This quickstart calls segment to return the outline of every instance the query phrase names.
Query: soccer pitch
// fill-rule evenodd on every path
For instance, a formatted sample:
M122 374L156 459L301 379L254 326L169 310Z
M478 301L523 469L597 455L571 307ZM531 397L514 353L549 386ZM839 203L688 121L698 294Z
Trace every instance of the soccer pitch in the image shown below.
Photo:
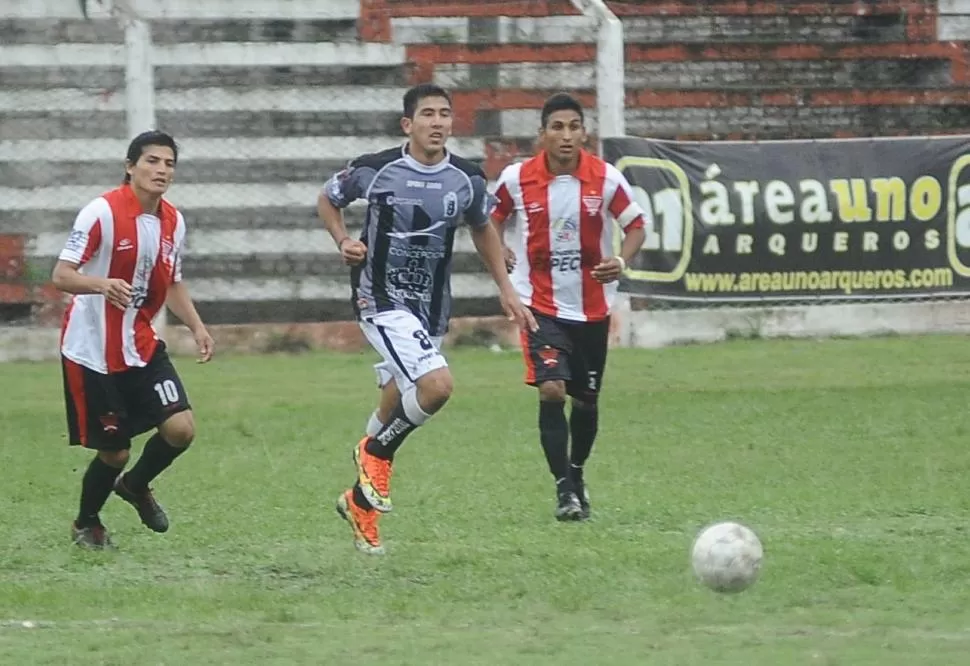
M0 542L0 664L19 664L485 664L824 665L964 664L970 651L970 345L959 336L811 342L751 341L658 350L613 350L605 376L600 435L587 471L595 517L588 523L556 524L552 484L537 440L535 392L523 385L519 353L449 349L457 390L446 410L408 440L398 458L393 485L395 509L381 524L389 555L371 559L354 551L350 530L333 512L335 498L352 480L351 450L376 399L370 355L222 356L207 366L176 358L197 415L197 442L154 486L173 523L170 533L158 536L143 528L131 508L113 497L102 514L120 549L109 553L83 552L70 545L68 530L88 453L66 447L59 367L54 364L0 364L4 520ZM760 582L741 595L719 596L700 587L689 574L688 549L699 527L716 519L738 519L755 529L766 547Z

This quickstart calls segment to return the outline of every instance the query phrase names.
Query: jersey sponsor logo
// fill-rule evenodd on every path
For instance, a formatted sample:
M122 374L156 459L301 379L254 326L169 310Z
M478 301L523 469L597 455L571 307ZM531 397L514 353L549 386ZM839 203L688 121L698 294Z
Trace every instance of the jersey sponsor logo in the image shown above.
M68 236L65 246L65 250L72 253L83 253L86 247L88 235L85 231L79 230L72 230Z
M442 247L428 247L412 246L400 247L393 244L389 249L389 254L392 256L418 260L434 260L443 259L445 255L445 249Z
M408 205L419 206L423 204L422 199L402 197L388 196L386 200L387 205Z
M130 250L134 248L134 244L131 240L127 238L122 238L119 242L117 246L118 251Z
M437 181L408 180L407 179L406 184L407 188L422 189L427 189L438 190L442 189L442 183Z
M428 361L440 355L440 352L438 350L434 350L421 355L417 358L413 369L417 371L419 364Z
M575 241L578 236L578 220L571 218L561 218L552 225L555 232L555 240L560 243L570 243Z
M335 201L344 202L345 198L343 189L350 179L354 170L349 168L336 173L330 180L327 188L329 198Z
M553 252L549 262L549 267L551 271L556 271L562 273L575 272L580 269L582 262L582 254L580 250L576 249L568 250L557 250Z
M404 240L416 237L437 237L440 235L431 232L440 228L443 226L448 224L448 220L440 220L425 229L418 231L387 232L389 237Z

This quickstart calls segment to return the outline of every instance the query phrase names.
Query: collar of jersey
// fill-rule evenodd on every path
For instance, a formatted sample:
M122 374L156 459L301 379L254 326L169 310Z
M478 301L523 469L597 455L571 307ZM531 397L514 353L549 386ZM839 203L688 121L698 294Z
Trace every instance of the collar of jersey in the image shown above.
M408 151L408 145L406 142L402 147L402 157L410 167L417 171L425 173L437 173L447 168L450 164L450 152L446 149L444 150L445 156L439 163L429 166L417 161Z
M135 194L130 183L123 183L120 188L124 199L127 210L136 218L143 215L153 218L160 221L168 212L166 199L162 198L159 204L159 208L156 214L146 213L143 209L141 203Z
M579 160L577 168L571 175L581 181L586 182L593 182L595 178L592 161L588 152L581 149L579 152ZM552 181L561 175L554 174L548 169L547 156L546 151L541 151L535 158L538 162L538 169L537 174L542 181L547 183Z

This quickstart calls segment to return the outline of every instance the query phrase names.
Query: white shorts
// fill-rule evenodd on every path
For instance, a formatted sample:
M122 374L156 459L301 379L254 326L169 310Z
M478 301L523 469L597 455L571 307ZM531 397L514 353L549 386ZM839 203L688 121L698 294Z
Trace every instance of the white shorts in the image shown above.
M436 369L447 367L447 362L440 349L444 336L430 336L420 321L412 313L401 311L390 311L367 317L360 322L360 326L369 343L381 356L383 360L374 365L378 380L379 387L383 387L393 378L402 393L416 382L418 378Z

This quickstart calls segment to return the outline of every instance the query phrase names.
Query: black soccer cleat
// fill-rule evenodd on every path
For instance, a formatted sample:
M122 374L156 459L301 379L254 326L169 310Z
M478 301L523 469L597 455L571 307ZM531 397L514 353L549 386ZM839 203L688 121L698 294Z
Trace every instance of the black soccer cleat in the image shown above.
M155 499L150 488L141 493L135 493L128 489L124 481L125 475L119 475L114 484L114 492L135 508L143 524L154 532L163 533L169 529L169 521L163 508Z
M76 523L72 522L71 529L71 535L73 544L85 549L94 550L99 550L114 549L114 545L106 528L102 525L97 525L79 528Z
M580 502L575 492L571 491L565 491L558 494L558 502L555 514L556 519L562 522L571 521L577 521L581 519L582 509Z

